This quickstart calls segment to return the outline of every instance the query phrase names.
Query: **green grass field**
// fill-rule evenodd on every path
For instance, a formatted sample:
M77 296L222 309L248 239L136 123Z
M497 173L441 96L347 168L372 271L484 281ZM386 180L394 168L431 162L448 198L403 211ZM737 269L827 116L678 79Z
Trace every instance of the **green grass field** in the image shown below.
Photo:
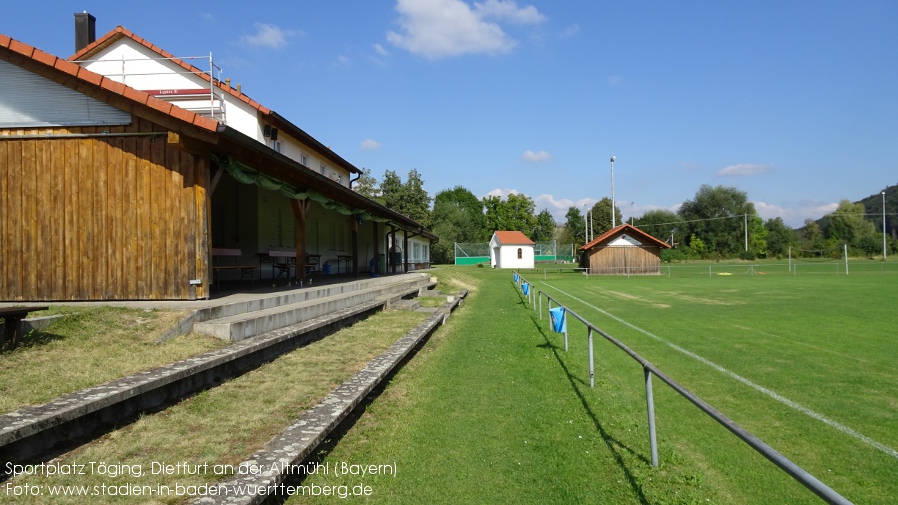
M651 468L642 370L636 361L596 335L596 388L589 387L585 326L569 320L570 350L565 353L561 336L550 332L545 312L541 320L514 286L511 272L467 267L447 267L436 271L442 283L477 286L469 302L398 376L324 461L397 465L398 476L368 478L375 491L368 501L372 503L696 503L820 503L818 498L657 379L654 383L660 466ZM898 347L892 310L898 300L895 271L856 268L852 262L850 275L836 275L832 263L813 275L803 270L746 274L746 265L736 265L728 273L717 264L695 266L685 275L638 277L602 277L542 270L523 273L533 284L635 350L677 381L855 504L892 504L898 493ZM346 477L318 475L306 481L323 485L347 483Z
M730 275L688 278L640 277L593 277L588 280L578 275L544 275L545 281L534 283L586 319L621 340L671 376L820 479L857 503L887 503L898 496L898 364L894 361L898 347L891 310L898 300L894 274L873 275L875 263L849 264L849 275L757 275L767 269L756 269L756 275L746 275L747 267L733 267ZM698 429L684 401L673 397L669 409L659 407L659 419L674 409L688 415L673 417L670 443L694 450L704 445L708 450L706 464L719 468L729 455L714 450L717 443L703 444L702 437L690 436ZM573 353L583 354L584 328ZM821 269L830 265L801 263L798 271L812 266Z

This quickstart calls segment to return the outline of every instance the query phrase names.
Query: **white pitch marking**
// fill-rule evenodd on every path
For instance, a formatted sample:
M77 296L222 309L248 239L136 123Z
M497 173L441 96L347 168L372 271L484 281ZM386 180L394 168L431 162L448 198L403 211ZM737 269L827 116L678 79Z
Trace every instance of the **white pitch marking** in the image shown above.
M711 367L739 381L748 386L773 398L790 407L824 423L871 446L898 460L898 451L858 432L851 428L830 419L808 408L777 393L755 383L701 356L696 354L636 326L552 285L545 283L544 284L577 301L629 327L661 342L678 351Z

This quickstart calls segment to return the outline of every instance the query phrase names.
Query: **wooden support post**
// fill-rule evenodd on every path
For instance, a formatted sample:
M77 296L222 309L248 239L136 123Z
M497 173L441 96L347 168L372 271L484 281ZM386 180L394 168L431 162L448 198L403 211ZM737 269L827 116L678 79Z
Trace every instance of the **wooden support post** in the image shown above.
M372 276L379 274L379 252L380 248L379 237L378 229L376 221L372 221L373 242L374 246L373 248L374 267L372 274Z
M409 264L408 248L409 230L404 230L403 235L404 239L403 250L403 255L404 259L402 273L408 273L408 262Z
M355 278L359 278L358 259L358 225L356 216L350 214L349 218L350 222L352 257L353 257L352 264L352 271Z
M396 229L395 225L391 225L391 246L389 249L389 255L388 264L392 266L391 271L394 275L396 272L396 266L394 250L395 250L397 246L396 241Z
M290 201L293 209L295 220L295 237L296 267L294 270L295 281L299 281L304 278L306 261L305 254L305 223L310 204L309 200L300 201L292 198Z

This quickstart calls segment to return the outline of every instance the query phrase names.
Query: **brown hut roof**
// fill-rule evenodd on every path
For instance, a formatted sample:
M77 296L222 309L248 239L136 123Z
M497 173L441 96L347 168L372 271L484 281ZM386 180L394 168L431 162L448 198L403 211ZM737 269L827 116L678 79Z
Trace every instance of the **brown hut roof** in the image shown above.
M662 248L670 248L670 245L633 226L627 224L623 224L608 231L578 249L585 251L608 242L613 238L621 234L626 233L643 239L657 245Z

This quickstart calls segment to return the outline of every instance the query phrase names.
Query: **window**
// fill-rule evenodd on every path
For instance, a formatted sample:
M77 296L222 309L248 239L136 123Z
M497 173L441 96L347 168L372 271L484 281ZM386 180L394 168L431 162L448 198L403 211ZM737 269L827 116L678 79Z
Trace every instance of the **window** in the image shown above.
M517 251L517 259L522 259L522 248L518 248Z
M324 163L320 164L320 173L321 175L325 175L326 173L327 167Z
M300 163L304 166L308 167L309 166L308 162L308 158L307 154L303 153L301 153L300 158Z
M273 141L273 148L276 152L281 153L281 142L279 141Z

